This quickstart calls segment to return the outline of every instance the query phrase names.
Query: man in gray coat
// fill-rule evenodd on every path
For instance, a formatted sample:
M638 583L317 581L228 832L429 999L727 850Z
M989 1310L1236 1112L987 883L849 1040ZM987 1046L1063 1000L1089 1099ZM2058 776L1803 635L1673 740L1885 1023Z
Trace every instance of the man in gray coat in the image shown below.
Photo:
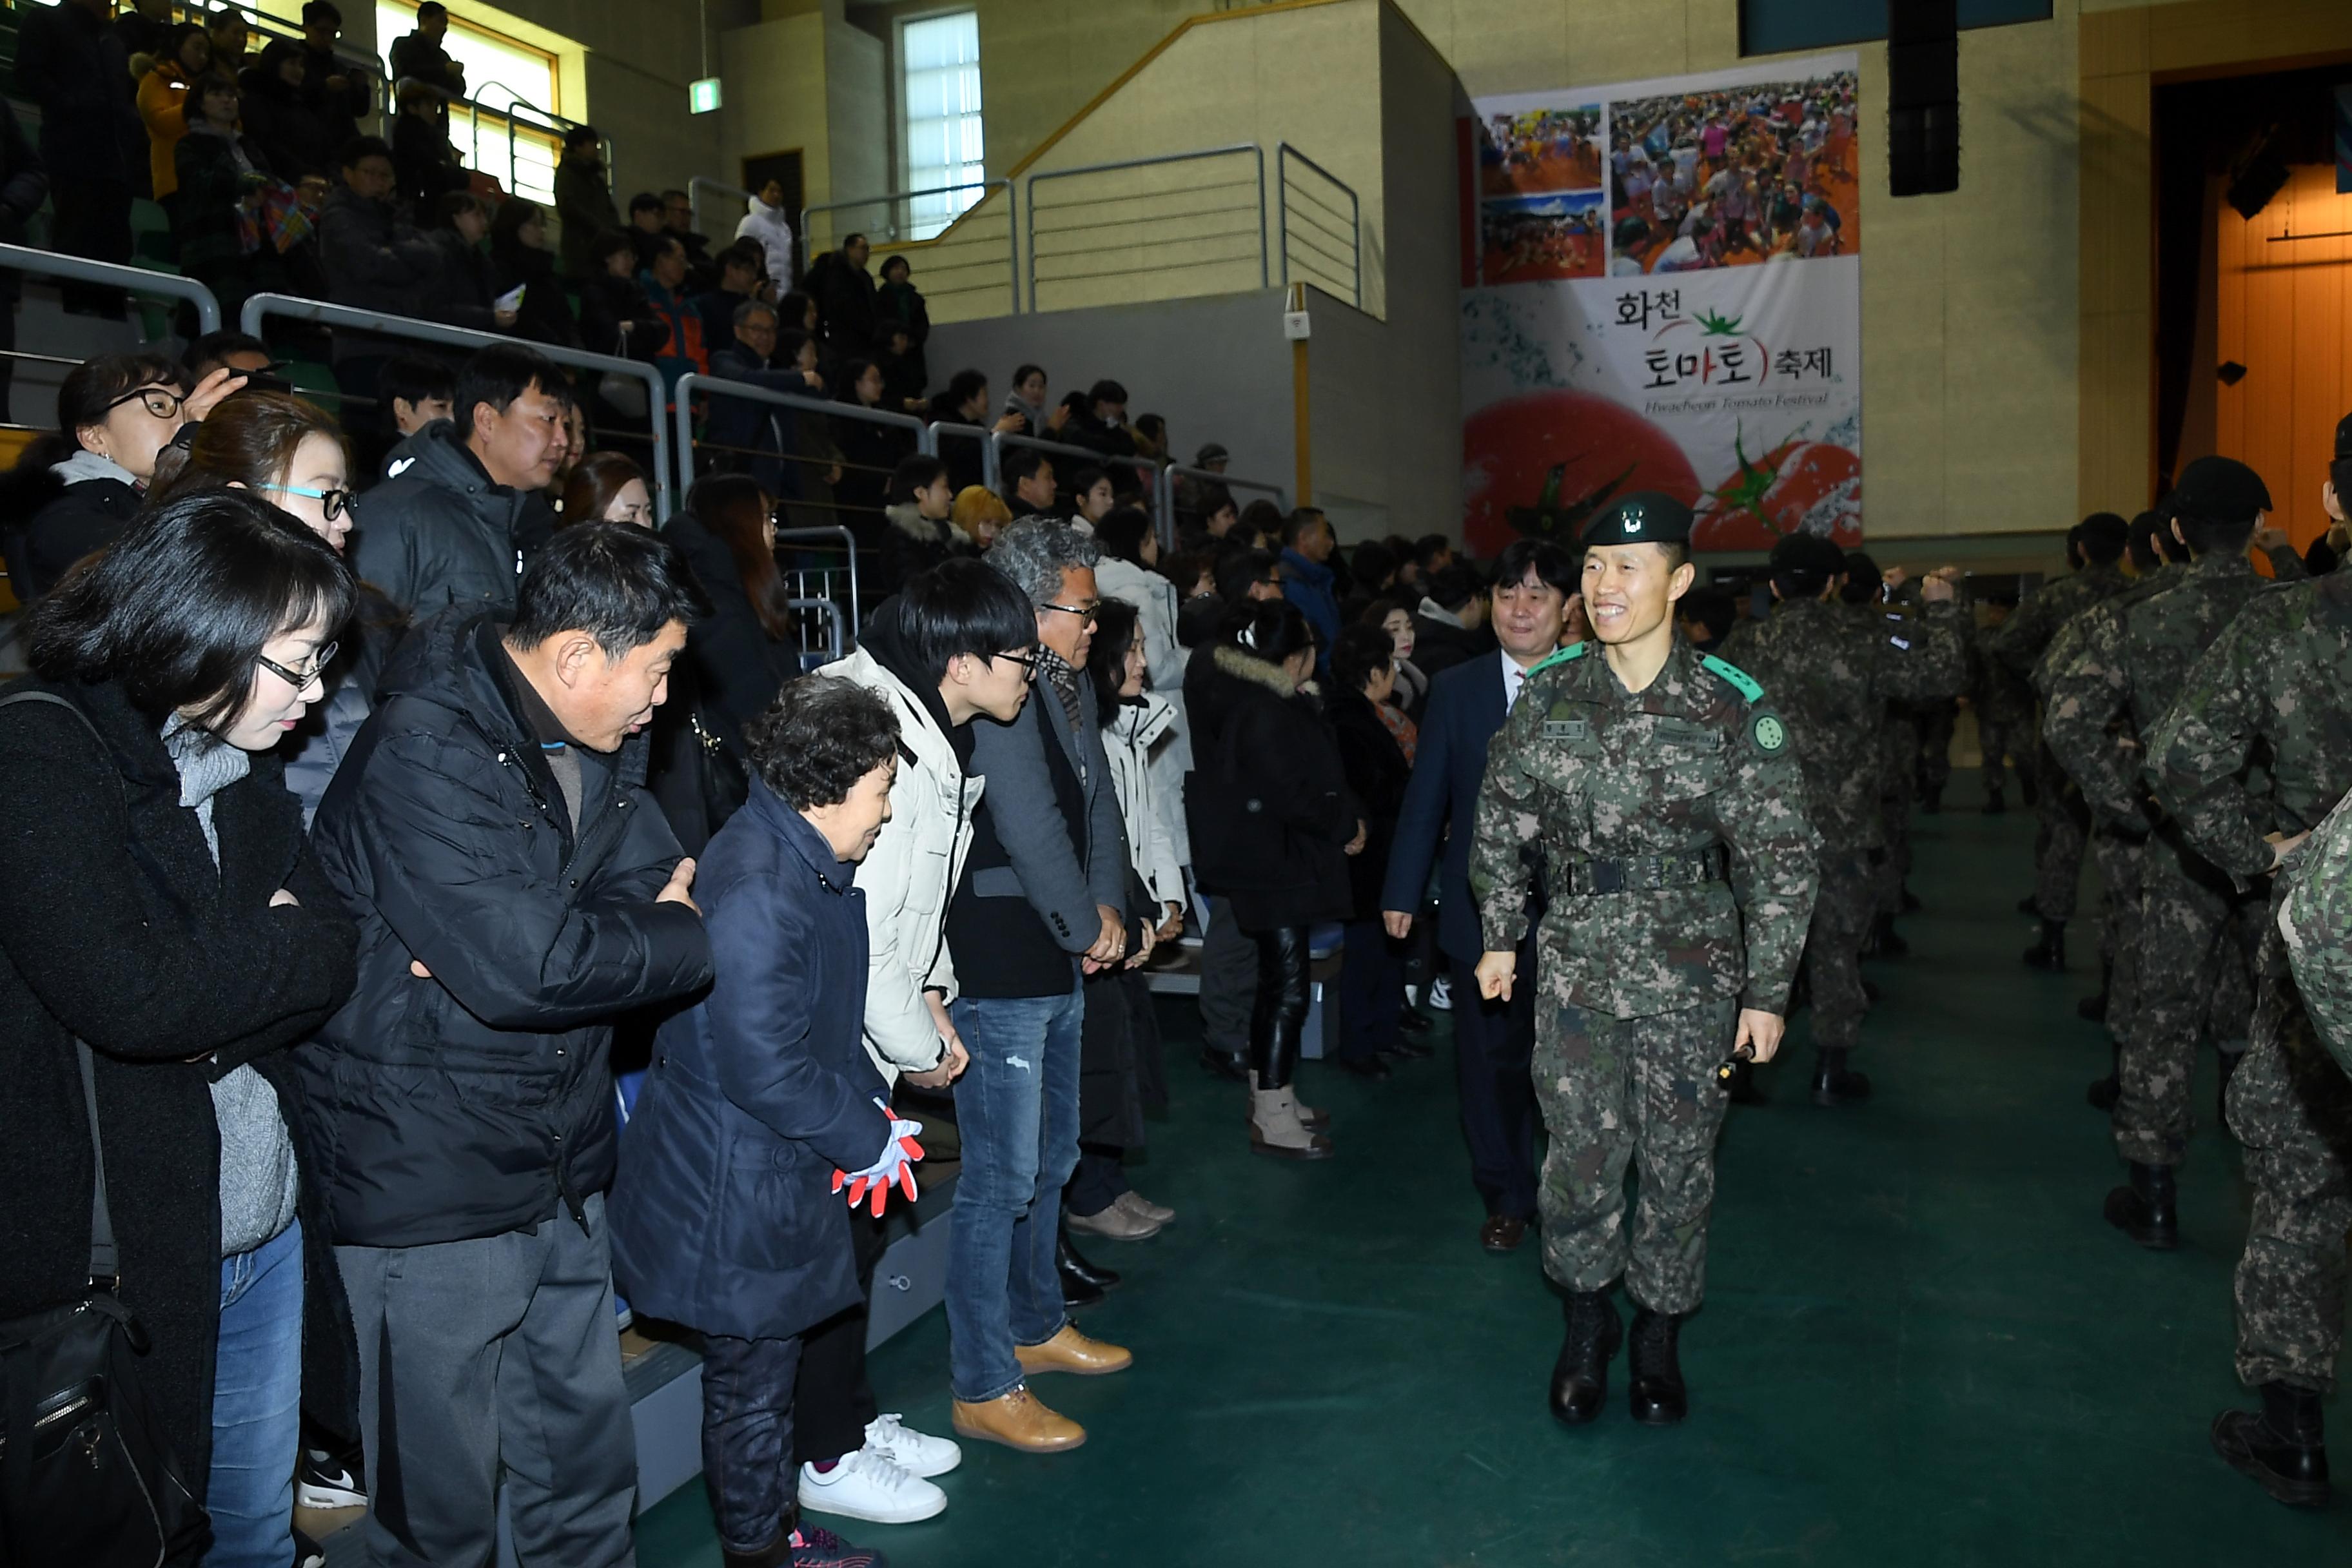
M455 420L434 421L401 445L385 481L365 494L360 511L354 562L357 574L419 621L453 605L510 619L523 559L542 536L545 507L540 496L567 450L571 386L551 361L522 344L505 344L478 351L467 362L457 384Z
M985 559L1023 591L1036 612L1033 696L1012 721L974 719L971 768L986 778L965 876L950 904L946 933L961 990L950 1016L971 1059L954 1089L963 1148L946 1281L955 1431L1032 1453L1058 1452L1084 1442L1084 1429L1034 1400L1024 1378L1041 1371L1117 1372L1132 1362L1129 1351L1084 1337L1066 1319L1055 1258L1062 1191L1076 1164L1083 973L1122 962L1131 943L1148 952L1149 920L1129 925L1126 837L1085 667L1097 605L1096 542L1063 520L1039 516L1020 521L1002 533Z

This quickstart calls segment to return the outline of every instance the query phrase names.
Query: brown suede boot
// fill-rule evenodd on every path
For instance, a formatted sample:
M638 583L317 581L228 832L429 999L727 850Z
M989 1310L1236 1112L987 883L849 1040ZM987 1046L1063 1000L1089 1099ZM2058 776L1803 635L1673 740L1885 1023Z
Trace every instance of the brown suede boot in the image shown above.
M1055 1453L1073 1449L1087 1441L1085 1428L1040 1403L1024 1385L991 1401L979 1403L951 1402L951 1426L958 1436L993 1442L1027 1453Z

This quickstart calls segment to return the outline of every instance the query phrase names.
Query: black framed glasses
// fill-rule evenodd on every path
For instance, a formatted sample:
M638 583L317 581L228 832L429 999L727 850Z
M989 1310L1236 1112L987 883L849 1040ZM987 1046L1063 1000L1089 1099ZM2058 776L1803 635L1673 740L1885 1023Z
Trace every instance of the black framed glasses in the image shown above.
M1084 624L1091 625L1098 618L1099 605L1077 606L1049 603L1039 607L1072 616L1078 618Z
M324 516L331 522L348 515L356 519L358 493L345 489L320 489L299 486L272 484L257 487L267 491L297 496L320 500Z
M1016 663L1034 675L1040 666L1041 658L1039 651L1034 646L1023 651L1006 651L995 656L1008 661Z
M256 658L258 665L299 691L322 679L324 671L331 663L338 649L337 643L329 642L317 650L307 671L292 669L257 653Z
M142 402L146 413L161 420L179 416L186 400L184 395L164 387L150 385L133 389L115 398L106 405L106 413L135 400Z

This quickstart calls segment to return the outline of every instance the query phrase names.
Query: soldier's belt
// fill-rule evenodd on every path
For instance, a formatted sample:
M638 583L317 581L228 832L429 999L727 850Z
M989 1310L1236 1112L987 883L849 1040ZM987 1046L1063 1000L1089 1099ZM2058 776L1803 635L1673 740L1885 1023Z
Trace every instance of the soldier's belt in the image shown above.
M1554 880L1553 893L1586 897L1627 892L1655 891L1687 888L1727 879L1725 855L1718 846L1702 849L1613 859L1592 859L1570 863Z

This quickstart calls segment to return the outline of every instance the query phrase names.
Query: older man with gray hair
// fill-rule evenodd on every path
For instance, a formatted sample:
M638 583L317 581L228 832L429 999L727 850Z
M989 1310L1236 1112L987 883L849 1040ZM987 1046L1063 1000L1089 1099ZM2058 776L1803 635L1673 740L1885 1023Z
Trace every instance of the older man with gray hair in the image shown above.
M1096 542L1063 519L1023 519L999 536L985 560L1023 591L1036 614L1032 698L1010 722L975 718L971 768L986 778L963 881L950 903L946 933L961 989L950 1016L971 1059L954 1089L962 1148L946 1285L955 1431L1031 1453L1060 1452L1085 1441L1084 1428L1037 1402L1025 1387L1028 1374L1054 1371L1103 1374L1130 1364L1129 1351L1088 1339L1068 1322L1055 1260L1062 1191L1076 1164L1083 975L1149 947L1149 921L1129 922L1125 833L1097 722L1095 693L1084 672L1097 605Z

